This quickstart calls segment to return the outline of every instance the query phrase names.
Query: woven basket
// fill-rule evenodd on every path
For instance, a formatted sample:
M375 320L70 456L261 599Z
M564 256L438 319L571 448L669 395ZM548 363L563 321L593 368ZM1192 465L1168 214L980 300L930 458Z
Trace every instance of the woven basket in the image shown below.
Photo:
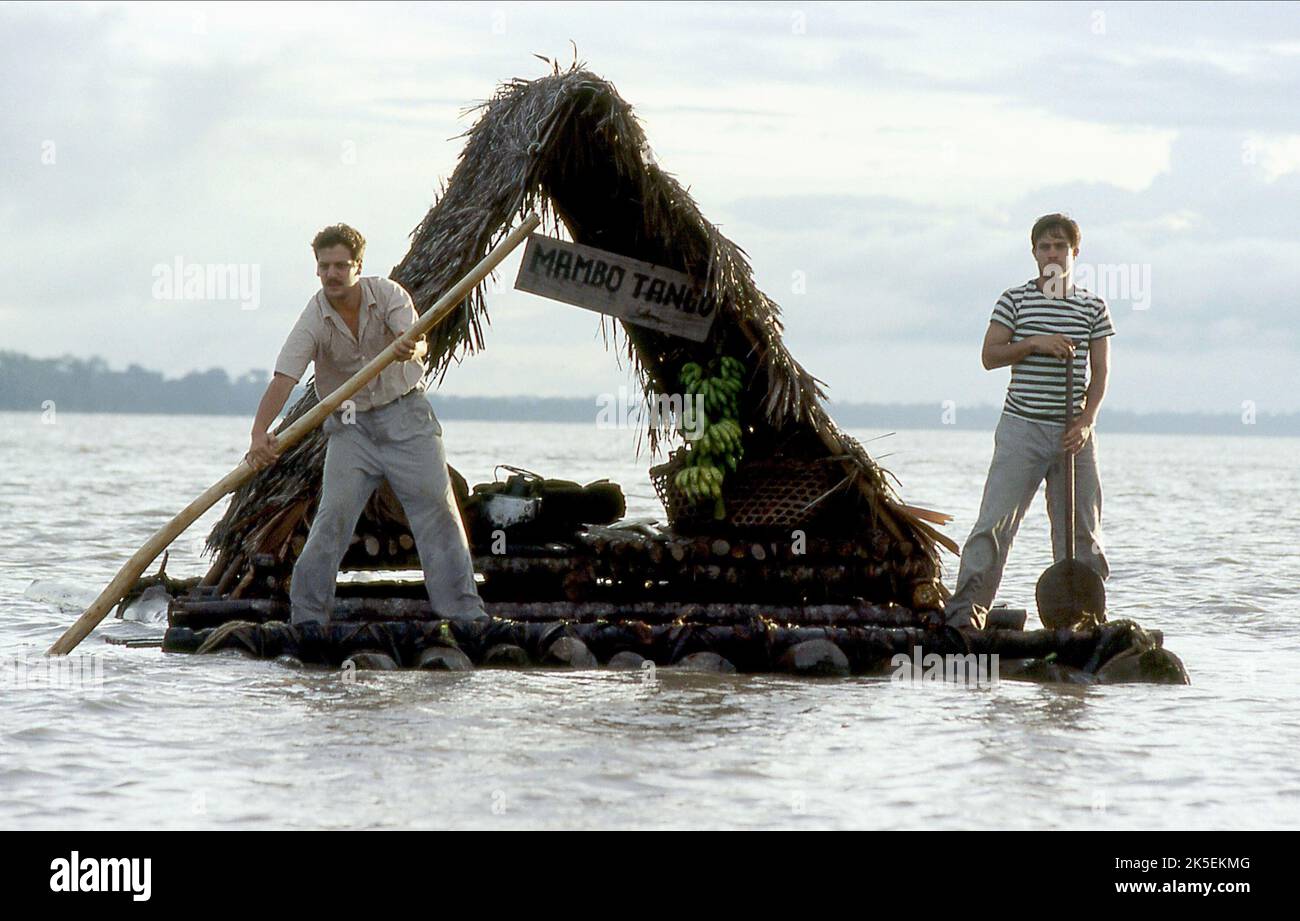
M747 529L799 527L810 523L830 505L832 499L827 495L843 483L845 476L842 465L832 458L811 460L779 457L770 459L743 462L735 473L728 473L723 483L723 497L727 513L724 521L714 521L712 502L692 503L674 483L675 475L685 462L686 453L680 450L666 463L650 469L651 481L664 507L670 526L683 532L731 527Z

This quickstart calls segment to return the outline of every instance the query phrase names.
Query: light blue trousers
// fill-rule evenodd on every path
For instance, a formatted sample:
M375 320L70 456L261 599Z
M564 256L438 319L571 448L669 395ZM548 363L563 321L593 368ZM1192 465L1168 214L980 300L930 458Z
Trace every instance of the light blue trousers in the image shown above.
M983 627L985 612L993 603L1014 537L1041 484L1046 479L1046 503L1051 526L1054 562L1066 558L1068 534L1066 476L1069 457L1060 446L1065 424L1033 422L1003 412L995 433L995 447L976 523L963 547L956 588L945 607L945 621L950 625ZM1093 568L1105 580L1110 573L1101 542L1102 492L1097 465L1097 439L1095 430L1075 457L1075 558Z
M422 391L417 389L394 401L356 414L353 422L334 412L323 425L328 441L320 498L305 546L294 567L290 590L292 623L328 622L334 603L337 575L366 501L386 478L406 513L419 556L432 609L444 618L469 619L485 616L482 602L477 593L467 538L456 504L441 439L441 427Z

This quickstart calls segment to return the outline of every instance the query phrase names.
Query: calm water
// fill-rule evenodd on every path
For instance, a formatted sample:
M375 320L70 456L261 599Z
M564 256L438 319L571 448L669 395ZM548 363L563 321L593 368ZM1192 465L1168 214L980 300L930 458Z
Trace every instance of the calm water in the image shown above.
M0 414L0 654L8 663L0 693L0 827L488 827L805 827L1216 828L1300 826L1300 677L1299 564L1300 440L1100 435L1112 612L1163 631L1192 674L1192 687L1056 688L1009 682L985 689L901 687L881 678L815 682L771 676L729 677L589 672L363 673L349 685L338 674L225 656L199 658L107 645L102 638L161 636L163 624L109 620L73 654L99 692L49 687L32 664L147 536L236 463L246 446L247 418L62 415L50 426L36 414ZM630 515L661 516L631 432L580 426L445 422L449 458L473 483L489 479L498 461L573 479L615 478L628 494ZM992 446L992 434L905 430L867 445L901 479L904 498L957 516L946 531L961 541L973 521ZM1013 550L1001 599L1032 608L1033 581L1050 560L1042 493ZM172 546L168 572L179 577L205 571L202 543L224 502Z

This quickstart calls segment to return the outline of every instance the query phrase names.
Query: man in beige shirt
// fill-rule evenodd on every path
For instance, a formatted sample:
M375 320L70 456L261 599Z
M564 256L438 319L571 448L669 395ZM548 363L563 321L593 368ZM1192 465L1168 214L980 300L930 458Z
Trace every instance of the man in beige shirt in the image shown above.
M327 418L322 428L328 439L320 499L305 546L295 566L290 591L292 623L327 622L333 606L338 570L366 501L384 478L389 481L407 516L423 568L431 605L439 616L468 621L486 616L475 586L471 556L447 468L439 424L421 388L425 342L416 347L398 346L398 359ZM248 458L258 469L274 462L279 449L269 429L309 364L314 363L318 399L330 394L415 324L417 317L410 295L398 284L383 277L361 277L365 240L355 229L339 223L320 232L312 242L322 289L310 300L281 349L272 378L256 412Z

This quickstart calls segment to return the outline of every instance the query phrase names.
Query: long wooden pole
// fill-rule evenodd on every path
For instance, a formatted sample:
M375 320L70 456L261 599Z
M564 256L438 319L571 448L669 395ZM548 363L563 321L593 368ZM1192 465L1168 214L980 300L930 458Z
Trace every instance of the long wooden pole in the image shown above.
M47 655L64 655L72 651L121 599L162 551L221 498L236 489L256 472L244 458L236 468L206 490L156 533L132 556L98 597L47 651ZM536 213L530 215L429 309L398 342L414 343L455 309L473 289L483 279L541 223ZM278 447L284 452L321 424L326 417L373 379L396 358L396 341L342 385L276 437Z

